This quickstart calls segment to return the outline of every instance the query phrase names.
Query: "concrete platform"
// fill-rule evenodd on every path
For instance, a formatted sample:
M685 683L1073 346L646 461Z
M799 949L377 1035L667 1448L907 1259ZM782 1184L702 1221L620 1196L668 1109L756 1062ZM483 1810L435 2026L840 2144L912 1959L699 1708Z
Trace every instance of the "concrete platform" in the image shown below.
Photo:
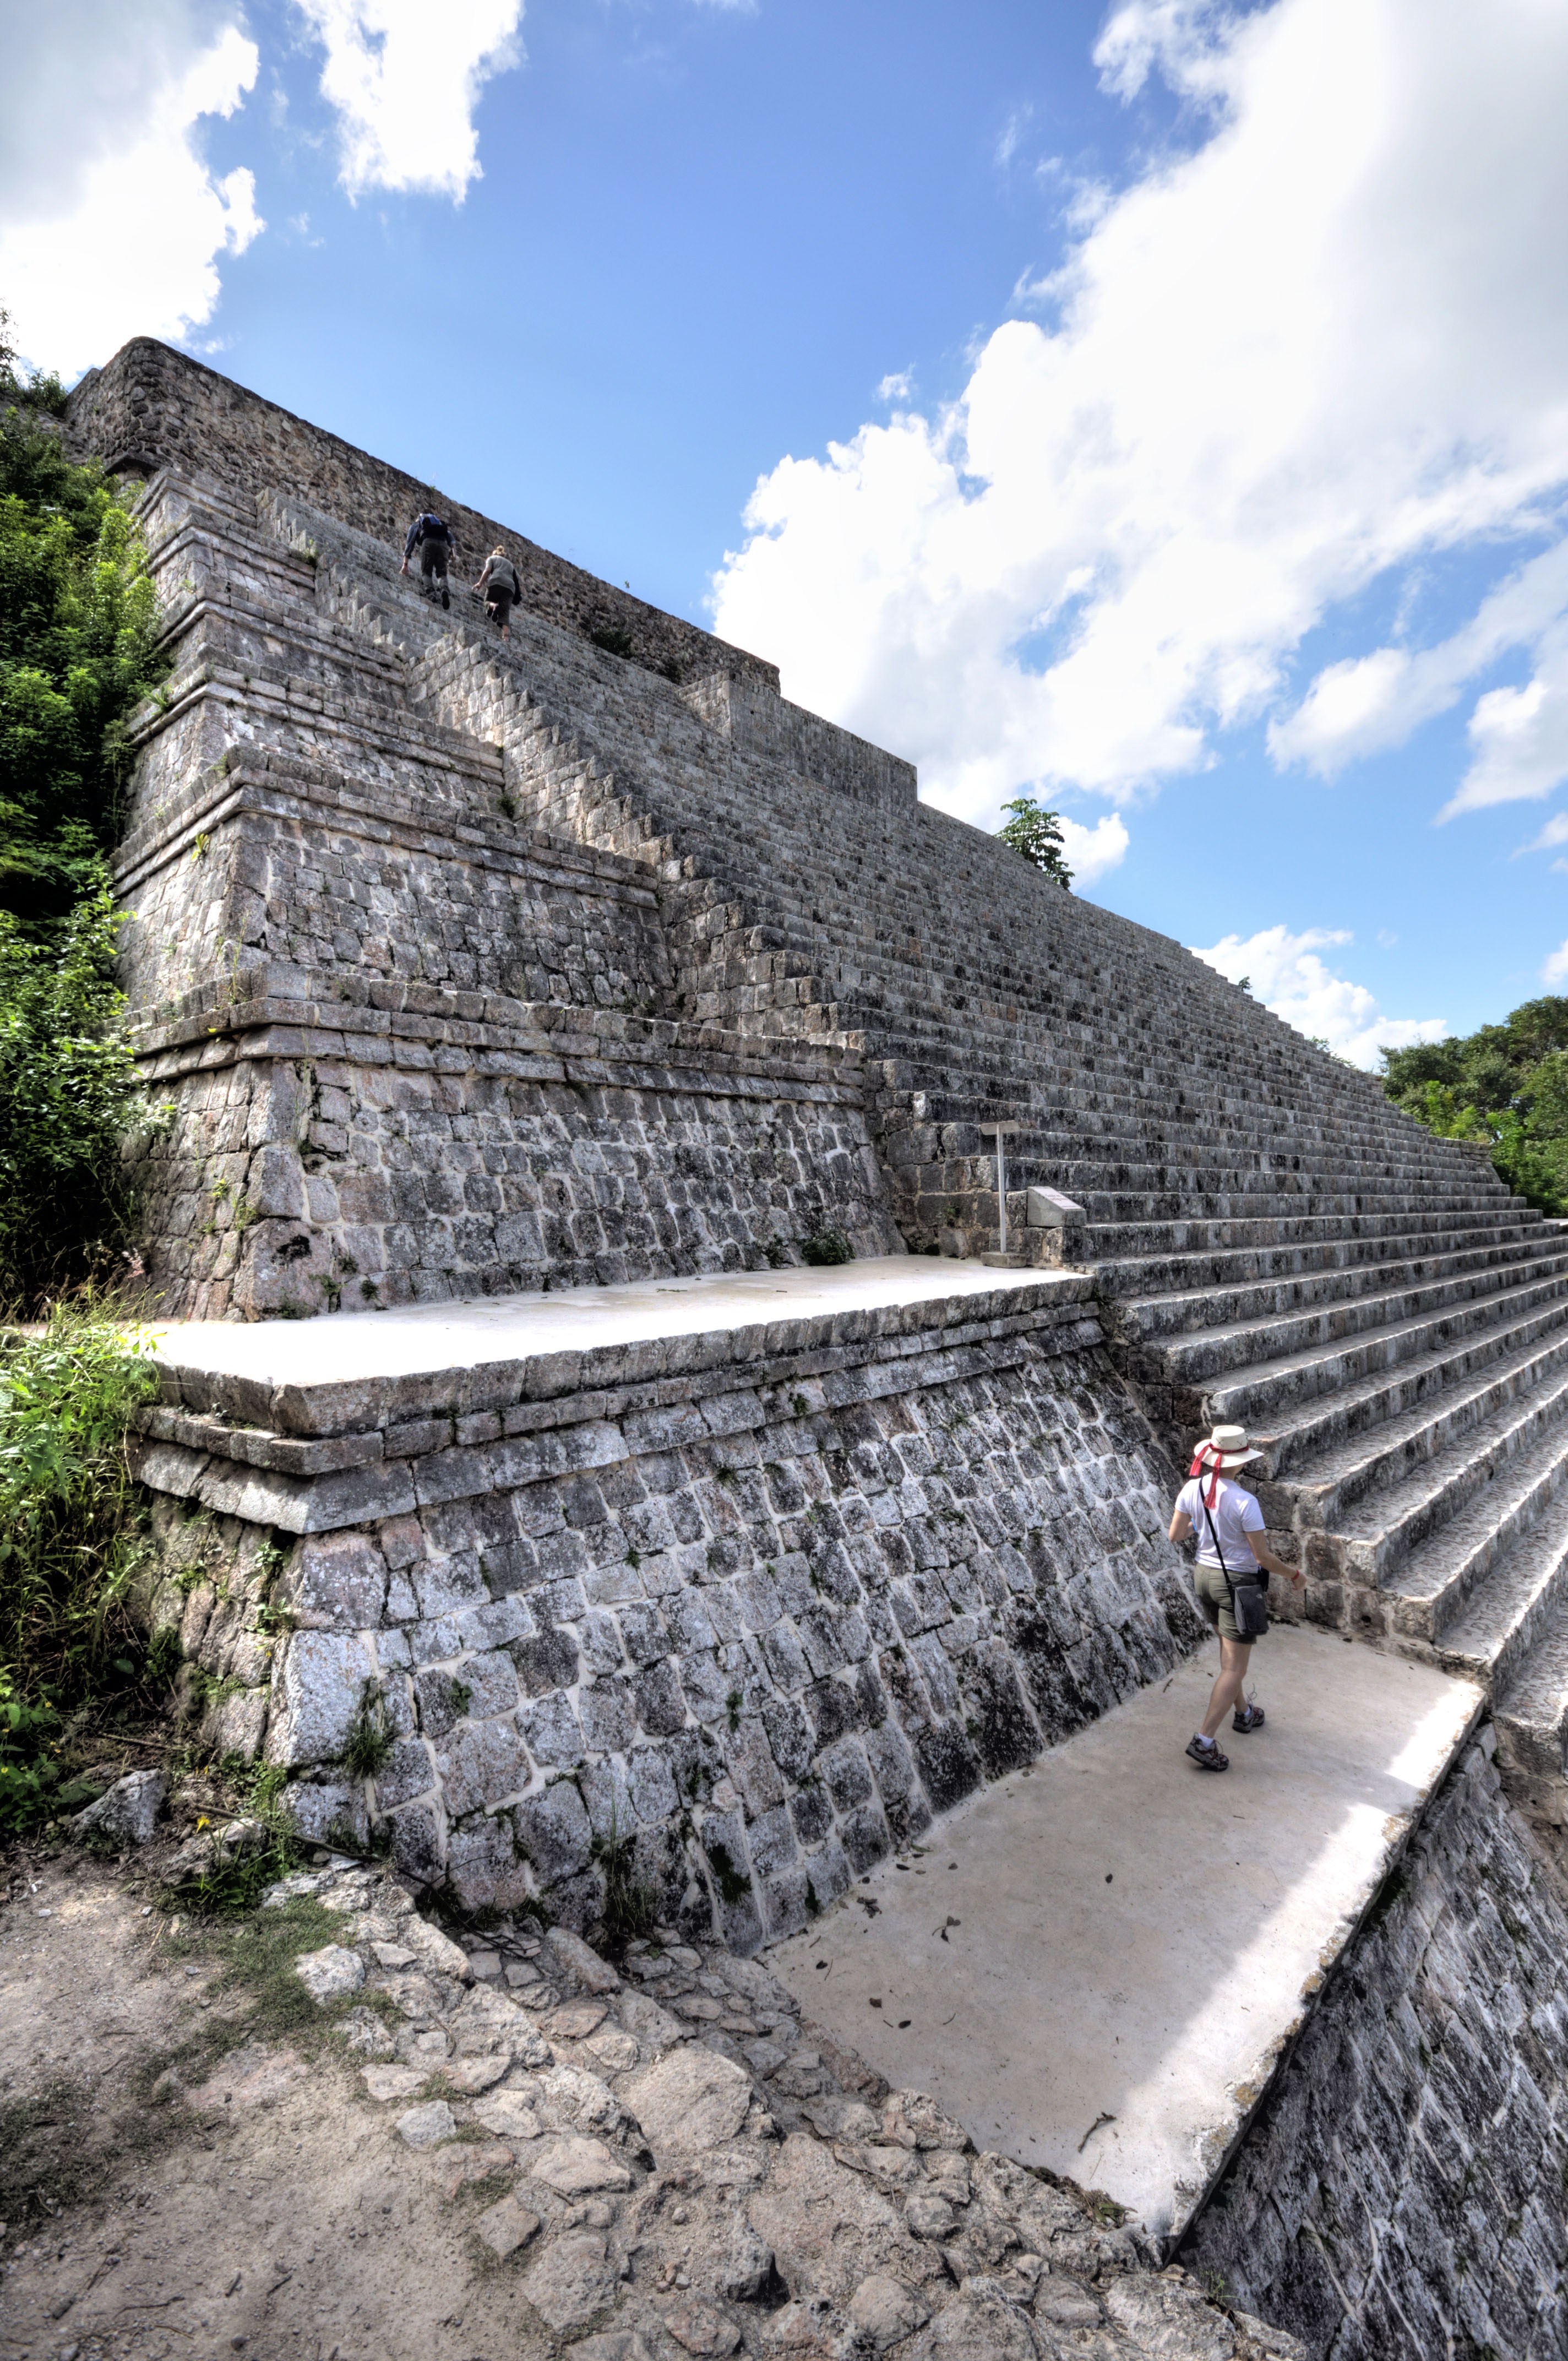
M869 1258L836 1266L705 1275L475 1299L348 1316L322 1314L309 1321L152 1323L158 1357L167 1366L243 1378L263 1385L323 1386L686 1338L862 1313L1017 1293L1042 1301L1088 1297L1092 1283L1083 1273L989 1269L975 1261L903 1255Z
M1255 1692L1270 1717L1262 1732L1230 1739L1231 1771L1207 1775L1182 1756L1218 1665L1212 1649L1037 1762L958 1808L928 1842L863 1879L810 1931L770 1951L767 1960L822 2025L849 2041L893 2083L930 2091L978 2142L1109 2191L1159 2237L1178 2237L1213 2180L1287 2045L1477 1715L1483 1696L1476 1686L1307 1627L1277 1626L1256 1651Z

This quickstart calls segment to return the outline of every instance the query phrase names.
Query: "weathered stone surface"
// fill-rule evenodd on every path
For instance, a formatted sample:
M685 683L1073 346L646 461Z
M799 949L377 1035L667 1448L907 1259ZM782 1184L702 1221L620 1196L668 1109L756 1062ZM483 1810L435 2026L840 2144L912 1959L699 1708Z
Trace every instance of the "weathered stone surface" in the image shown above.
M396 2130L406 2146L418 2150L433 2147L455 2136L457 2129L456 2121L446 2101L435 2100L407 2111L396 2120Z
M1534 2356L1568 2341L1568 2242L1560 2194L1568 2053L1568 1911L1558 1875L1503 1795L1485 1743L1472 1748L1414 1842L1401 1878L1342 1964L1182 2255L1199 2281L1218 2272L1242 2308L1294 2333L1315 2360L1332 2349L1335 2361L1419 2361L1453 2343Z
M528 2158L528 2172L563 2196L575 2197L600 2191L623 2190L630 2186L630 2173L603 2141L587 2136L562 2136L550 2139L541 2150Z
M729 2317L699 2298L689 2298L673 2304L663 2313L665 2331L684 2351L700 2356L725 2356L734 2353L740 2343L740 2330Z
M144 1845L151 1840L167 1790L167 1781L162 1771L147 1770L127 1774L116 1781L102 1796L73 1817L69 1826L76 1835L94 1834L113 1842Z
M368 1685L374 1683L374 1666L361 1640L315 1630L292 1633L279 1650L274 1667L267 1748L268 1761L289 1767L329 1762L342 1753Z
M698 2155L733 2137L745 2121L752 2094L749 2077L729 2060L698 2045L674 2049L623 2084L623 2099L640 2123L657 2160Z
M386 2103L409 2097L421 2087L426 2078L421 2070L404 2066L375 2065L363 2070L361 2080L368 2094L378 2102Z
M848 2311L858 2333L880 2353L922 2326L930 2315L930 2304L919 2290L884 2274L872 2274L862 2280L851 2296Z
M544 2128L536 2090L531 2087L496 2092L478 2102L473 2111L475 2120L513 2146L539 2138Z
M551 2328L563 2332L586 2322L613 2301L618 2282L616 2268L608 2257L607 2242L601 2235L585 2232L573 2234L554 2241L523 2278L523 2290L530 2303Z
M347 1995L364 1983L365 1967L356 1953L339 1945L329 1945L316 1951L299 1955L294 1961L294 1971L316 2002L323 2005Z
M553 1950L563 1964L591 1993L613 1993L620 1991L621 1981L615 1969L566 1927L554 1927L549 1931L547 1938Z
M540 2218L526 2209L514 2195L510 2193L479 2215L473 2225L476 2235L499 2259L505 2259L527 2245L539 2233Z

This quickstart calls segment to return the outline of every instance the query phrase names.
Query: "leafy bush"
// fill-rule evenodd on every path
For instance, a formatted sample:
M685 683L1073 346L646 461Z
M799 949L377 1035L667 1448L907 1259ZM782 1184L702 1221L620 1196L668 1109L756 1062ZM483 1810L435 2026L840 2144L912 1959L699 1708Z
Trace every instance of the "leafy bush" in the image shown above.
M1473 1140L1486 1147L1500 1176L1530 1202L1551 1215L1568 1215L1568 997L1546 996L1520 1005L1501 1024L1482 1027L1472 1036L1382 1051L1385 1093L1435 1136Z
M64 1801L59 1756L72 1715L95 1699L146 1700L145 1647L128 1615L126 1592L141 1555L141 1512L126 1462L126 1433L131 1414L158 1389L145 1338L123 1333L91 1300L58 1307L41 1330L0 1340L0 1829L22 1827Z
M0 905L33 930L64 916L73 901L97 883L95 862L113 843L117 790L125 768L124 719L160 675L156 600L143 545L119 489L97 467L71 464L46 417L64 401L53 379L19 384L13 372L0 313Z
M1002 807L1014 816L998 832L1000 838L1045 875L1065 889L1070 889L1074 873L1068 867L1062 849L1064 839L1059 816L1041 807L1035 797L1024 795L1010 801Z
M854 1246L843 1231L835 1228L824 1228L806 1237L802 1243L801 1251L804 1261L809 1265L821 1267L845 1264L854 1259Z
M106 1278L120 1252L133 1205L120 1155L122 1137L142 1105L136 1068L123 1032L124 996L113 983L111 965L119 920L107 885L100 885L62 926L54 950L28 940L16 918L0 910L0 1304L36 1307L53 1290L89 1278Z

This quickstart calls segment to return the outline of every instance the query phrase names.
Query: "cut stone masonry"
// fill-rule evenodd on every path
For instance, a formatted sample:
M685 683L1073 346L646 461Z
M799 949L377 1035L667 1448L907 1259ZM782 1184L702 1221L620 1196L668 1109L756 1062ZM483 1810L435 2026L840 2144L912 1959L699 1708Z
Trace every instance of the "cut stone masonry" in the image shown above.
M784 700L772 665L648 607L165 347L138 339L71 393L68 442L145 480L140 509L165 613L170 678L140 714L119 874L135 1038L159 1115L138 1145L148 1271L171 1328L137 1464L156 1504L148 1615L180 1633L206 1746L284 1765L302 1828L392 1850L402 1871L478 1905L593 1925L618 1863L684 1932L744 1952L800 1926L948 1805L1169 1670L1203 1632L1165 1524L1177 1466L1211 1421L1242 1419L1265 1451L1257 1485L1276 1546L1302 1565L1312 1618L1481 1683L1513 1778L1562 1786L1568 1711L1568 1238L1508 1193L1483 1155L1431 1135L1175 943L1058 889L997 840L919 802L912 766ZM504 645L463 587L444 611L398 571L404 526L433 497L472 554L506 542L524 584ZM1010 1133L1003 1267L991 1135ZM1067 1202L1049 1226L1028 1221L1037 1191Z

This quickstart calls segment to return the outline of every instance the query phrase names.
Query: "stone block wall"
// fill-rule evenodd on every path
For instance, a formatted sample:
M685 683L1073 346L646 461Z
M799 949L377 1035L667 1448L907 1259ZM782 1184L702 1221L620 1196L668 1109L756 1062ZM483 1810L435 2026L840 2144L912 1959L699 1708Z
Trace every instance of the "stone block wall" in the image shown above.
M267 1394L185 1372L178 1402L151 1413L139 1471L159 1499L152 1621L174 1624L204 1684L203 1744L284 1764L301 1826L387 1840L404 1867L475 1905L541 1903L578 1928L601 1914L609 1848L667 1911L744 1950L797 1927L890 1849L916 1840L937 1814L1165 1672L1204 1631L1165 1532L1170 1476L1146 1425L1100 1356L1086 1280L1066 1277L1007 1297L803 1320L472 1373L392 1385ZM372 1778L349 1778L341 1759L367 1710L388 1746Z
M1429 2361L1437 2355L1551 2361L1568 2349L1568 2242L1563 2195L1568 2165L1568 1905L1562 1872L1502 1794L1489 1729L1452 1775L1276 2080L1259 2117L1183 2249L1182 2260L1208 2283L1219 2273L1231 2300L1295 2332L1317 2361Z
M146 1227L159 1240L154 1276L164 1306L194 1319L360 1311L467 1296L795 1262L814 1235L837 1229L872 1253L888 1242L875 1169L853 1083L809 1070L794 1078L716 1048L698 1062L664 1025L554 1028L557 1009L512 1007L510 1023L460 1018L387 1005L367 1008L264 1000L225 1006L214 1038L199 1016L145 1064L150 1094L168 1113L139 1157Z
M454 529L464 562L477 571L484 555L499 543L507 545L520 571L525 606L575 633L609 639L638 664L675 677L727 670L777 688L777 668L600 580L439 489L355 447L154 339L138 337L122 347L104 368L87 372L70 396L66 434L76 455L100 456L110 468L148 474L171 463L244 485L289 487L321 509L400 551L412 517L433 505Z

